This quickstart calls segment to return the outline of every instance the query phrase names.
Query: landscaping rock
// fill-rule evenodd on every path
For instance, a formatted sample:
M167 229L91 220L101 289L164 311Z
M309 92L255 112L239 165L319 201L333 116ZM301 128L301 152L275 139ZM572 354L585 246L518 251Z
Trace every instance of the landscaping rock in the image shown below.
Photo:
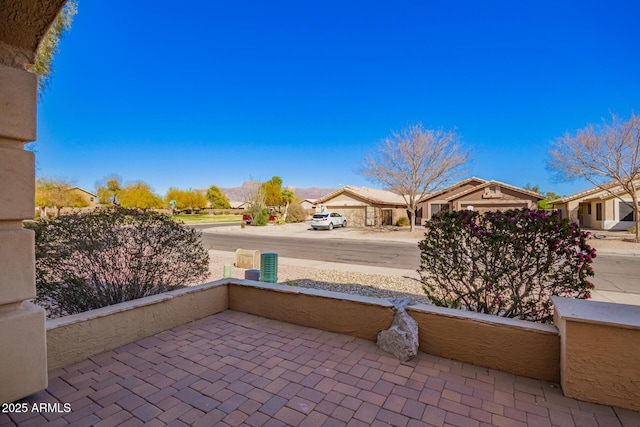
M418 336L418 325L416 321L410 317L405 308L415 302L409 297L398 299L388 299L394 306L395 316L391 327L378 333L377 344L380 348L392 354L402 361L407 361L411 360L417 356L419 343Z

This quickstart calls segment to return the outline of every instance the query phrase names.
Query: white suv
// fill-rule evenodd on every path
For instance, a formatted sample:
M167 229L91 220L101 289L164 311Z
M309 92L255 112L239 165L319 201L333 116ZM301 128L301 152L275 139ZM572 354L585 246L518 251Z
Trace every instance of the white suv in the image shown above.
M342 227L347 227L347 221L345 217L338 213L334 212L315 213L311 222L311 226L316 230L320 228L325 228L331 230L335 227L341 226Z

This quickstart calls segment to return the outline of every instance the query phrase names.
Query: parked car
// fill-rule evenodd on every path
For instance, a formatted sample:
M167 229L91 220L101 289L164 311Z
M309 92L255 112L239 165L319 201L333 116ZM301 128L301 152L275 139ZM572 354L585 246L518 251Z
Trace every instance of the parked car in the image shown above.
M343 228L347 226L347 219L339 213L333 212L314 213L311 223L311 226L316 230L320 228L325 228L331 230L335 227L339 226Z

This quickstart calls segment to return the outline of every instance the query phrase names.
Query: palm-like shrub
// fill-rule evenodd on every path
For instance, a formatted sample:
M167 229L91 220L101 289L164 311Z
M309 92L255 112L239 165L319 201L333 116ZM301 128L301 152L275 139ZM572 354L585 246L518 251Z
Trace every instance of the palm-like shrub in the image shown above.
M87 214L73 214L26 225L36 232L36 276L37 302L47 309L51 316L68 315L160 293L205 280L208 274L209 257L201 242L201 236L198 231L177 223L168 216L160 213L115 207L96 210Z
M502 212L489 212L483 215L477 212L465 210L444 213L433 218L428 222L424 240L419 243L421 254L421 266L419 270L424 290L431 301L438 306L460 308L483 313L549 323L553 316L550 296L557 295L588 299L593 286L587 279L594 274L591 265L596 251L587 244L588 233L581 231L577 225L559 217L558 213L548 213L543 211L513 210Z

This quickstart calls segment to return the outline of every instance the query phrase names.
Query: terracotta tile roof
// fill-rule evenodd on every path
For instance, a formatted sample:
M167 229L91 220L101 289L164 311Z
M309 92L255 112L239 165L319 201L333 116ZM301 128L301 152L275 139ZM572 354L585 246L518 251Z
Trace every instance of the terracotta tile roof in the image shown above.
M386 190L346 185L344 187L326 195L316 200L316 204L321 204L343 193L349 193L364 199L373 204L402 205L402 206L406 205L404 198L399 194Z
M619 185L617 181L612 181L599 186L595 186L590 188L552 201L553 204L560 204L569 202L575 200L585 198L589 196L593 196L592 198L606 199L607 198L612 197L616 194L624 193L624 191ZM636 181L636 185L640 186L640 180ZM598 193L603 193L599 195Z
M446 199L448 201L454 200L465 195L476 191L492 185L498 185L503 188L509 189L515 191L532 196L540 200L544 200L545 196L539 193L510 185L495 180L491 180L484 183L478 186L469 189L459 193L453 195Z

